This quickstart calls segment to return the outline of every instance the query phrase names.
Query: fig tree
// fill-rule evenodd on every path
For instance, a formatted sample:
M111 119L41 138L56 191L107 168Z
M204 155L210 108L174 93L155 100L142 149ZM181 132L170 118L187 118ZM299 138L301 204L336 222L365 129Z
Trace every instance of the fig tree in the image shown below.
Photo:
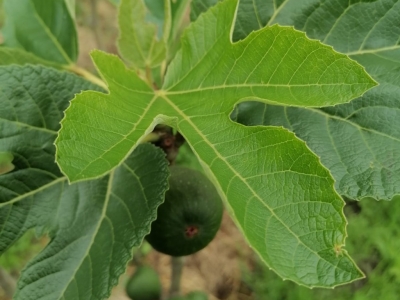
M176 166L170 167L171 175L169 181L170 186L165 196L165 202L158 207L157 218L151 225L151 233L145 238L157 251L173 256L183 256L192 254L204 248L215 236L220 226L223 212L223 205L220 197L216 189L212 183L205 175L198 171L184 167Z
M133 300L157 300L161 299L161 291L162 289L160 280L158 274L155 270L150 267L146 266L139 267L128 281L126 287L126 292L129 297Z

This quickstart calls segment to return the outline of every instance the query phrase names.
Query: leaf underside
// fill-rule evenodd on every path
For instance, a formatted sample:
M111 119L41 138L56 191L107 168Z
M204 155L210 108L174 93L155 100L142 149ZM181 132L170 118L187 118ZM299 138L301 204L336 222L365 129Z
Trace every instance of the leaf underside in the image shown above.
M74 16L71 15L71 3L68 3L64 0L54 0L49 2L45 2L40 0L22 0L18 1L10 0L4 0L5 24L2 30L4 40L4 44L8 47L20 48L37 56L42 59L65 65L69 65L76 61L78 54L77 34L74 21Z
M268 265L283 277L307 286L330 287L360 278L362 274L342 247L346 234L342 200L333 188L334 182L329 172L303 142L282 127L246 127L230 120L230 114L237 103L253 98L266 103L313 107L344 103L362 94L376 84L358 64L317 41L309 40L304 34L289 27L272 26L252 33L242 41L232 44L231 33L237 4L237 0L226 0L199 17L184 33L181 49L169 66L162 89L155 92L133 72L128 70L117 57L97 51L91 55L100 73L108 85L110 93L84 92L76 97L67 110L56 143L58 164L72 183L102 176L117 167L152 129L156 124L163 123L175 127L185 138L216 185L232 211L235 218L249 243Z
M320 156L322 163L331 171L335 181L335 188L340 194L353 199L373 198L379 200L390 200L400 193L400 111L399 107L400 93L400 1L394 0L366 1L317 1L294 0L284 1L274 9L273 3L266 1L240 0L234 35L235 40L243 39L252 32L268 24L292 25L299 30L305 31L310 38L315 38L333 46L336 50L345 53L361 64L380 85L349 103L320 109L314 108L299 108L258 103L243 103L235 113L236 121L246 125L266 125L283 126L292 131L308 145L313 152ZM218 0L208 1L196 0L192 3L196 8L194 18L208 8L202 4L214 5Z
M120 31L118 42L119 51L124 59L138 69L152 68L158 66L165 59L166 53L166 46L164 40L157 38L157 26L148 22L145 18L146 16L146 7L143 0L122 0L119 6L118 19Z
M60 64L54 63L50 61L42 59L36 56L21 49L16 48L0 47L0 66L15 64L21 65L28 64L43 65L57 69L61 69L62 67Z
M55 152L54 142L62 115L70 100L75 94L87 89L99 89L94 85L90 84L82 79L70 74L39 66L9 66L0 68L0 153L12 154L15 167L11 172L0 175L0 254L4 252L29 229L35 227L49 232L51 241L41 253L28 263L20 277L14 299L28 300L33 299L49 300L60 299L106 299L131 258L132 248L140 245L145 235L149 232L151 222L155 219L157 206L162 203L167 185L168 169L162 151L150 145L143 145L137 148L120 167L101 179L69 185L66 177L62 175L54 162Z

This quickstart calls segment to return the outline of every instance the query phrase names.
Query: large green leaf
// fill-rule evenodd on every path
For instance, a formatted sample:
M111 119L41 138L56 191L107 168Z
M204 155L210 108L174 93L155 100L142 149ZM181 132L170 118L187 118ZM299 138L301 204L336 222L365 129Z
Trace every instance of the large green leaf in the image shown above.
M273 26L253 33L243 41L232 44L231 35L237 0L226 0L199 17L185 32L180 50L168 69L163 89L154 91L132 71L128 70L117 57L99 52L92 53L95 64L108 85L110 94L86 92L76 97L67 110L56 142L58 163L71 182L100 177L117 167L152 129L159 123L169 124L179 130L188 142L226 200L249 243L268 265L284 277L308 286L334 286L362 277L360 272L343 249L346 223L342 212L343 202L333 189L333 179L314 154L290 132L278 127L246 127L230 121L229 115L236 103L255 96L261 101L299 106L320 106L348 102L376 84L358 64L317 41L311 41L302 33L288 27Z
M278 0L280 1L270 0L240 0L237 17L233 34L233 40L236 41L244 38L251 32L264 27L270 24L271 18L275 11L279 11L284 6L286 1ZM192 21L196 20L200 14L206 11L211 7L222 0L192 0L190 17Z
M66 5L73 20L74 18L75 20L75 4L76 6L75 0L65 0Z
M4 41L6 46L21 48L36 55L40 58L67 65L72 64L77 58L78 53L77 36L73 17L70 13L70 5L66 4L65 0L41 1L43 0L22 0L18 1L10 0L4 0L4 6L6 21L3 30Z
M188 5L191 2L188 0L178 0L176 1L171 1L171 30L170 39L172 40L176 39L179 33L183 20L186 16L187 9Z
M159 63L164 59L166 54L168 60L172 58L176 51L178 45L177 37L184 19L189 0L179 0L175 1L167 0L143 0L146 8L145 11L137 11L134 6L139 5L142 10L144 9L142 0L133 0L130 6L125 2L121 5L119 17L120 41L119 45L120 51L126 60L130 61L134 60L143 62L143 57L139 57L139 55L131 52L136 48L137 51L143 52L143 56L154 56L157 51L163 54L159 59ZM135 44L135 37L138 42L141 39L146 39L147 45L152 37L154 45L146 48L145 45ZM160 40L157 45L157 40L164 39L164 44ZM167 54L162 50L164 47ZM155 27L157 33L154 32ZM158 50L154 47L158 46Z
M157 206L162 203L167 184L168 169L163 152L151 145L142 145L117 169L108 175L98 180L69 185L66 177L62 176L54 162L55 148L53 144L63 112L74 94L87 89L98 89L97 87L73 75L42 67L26 66L27 67L10 66L0 68L0 153L12 155L15 168L10 172L0 175L0 254L6 250L29 229L35 227L49 230L51 240L45 249L26 266L22 273L14 299L52 299L80 300L85 299L104 299L108 297L119 276L124 272L127 262L131 259L132 247L140 245L145 235L149 232L151 221L155 219Z
M165 40L157 38L157 26L145 20L147 9L143 1L144 0L122 0L119 6L118 20L119 24L120 34L118 42L119 51L124 59L135 68L140 69L152 68L161 64L161 62L166 58L166 49Z
M334 46L338 51L342 51L361 63L380 85L359 98L350 103L322 109L297 108L265 105L260 103L241 104L237 121L247 125L272 125L283 126L295 132L297 136L306 141L308 146L321 157L322 163L330 169L336 181L335 186L339 193L353 199L371 198L389 200L400 193L400 104L400 17L400 1L389 0L354 2L343 1L327 2L321 5L315 1L301 1L287 1L274 15L273 22L294 26L299 29L305 30L310 37L319 39ZM255 28L248 28L247 34Z
M4 66L5 65L17 64L21 65L28 64L38 64L47 66L52 67L57 69L61 69L62 67L60 64L54 63L50 61L42 59L32 54L21 49L5 47L0 47L0 65Z

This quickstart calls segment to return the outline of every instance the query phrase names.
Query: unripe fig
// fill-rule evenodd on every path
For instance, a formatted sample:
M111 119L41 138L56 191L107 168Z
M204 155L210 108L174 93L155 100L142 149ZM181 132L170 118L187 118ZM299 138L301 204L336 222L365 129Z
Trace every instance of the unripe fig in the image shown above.
M199 291L193 291L186 295L186 299L189 300L208 300L208 295L206 293Z
M192 254L202 249L209 244L216 234L220 226L222 217L223 205L220 197L216 189L212 183L205 175L198 171L184 167L172 166L170 169L171 175L169 181L170 187L165 196L165 202L158 207L157 218L151 225L151 233L145 238L157 251L173 256L183 256Z
M160 280L157 272L150 267L146 266L142 266L137 268L135 272L129 280L126 286L126 292L129 297L133 300L157 300L161 299L161 293L162 289Z
M194 291L184 296L174 296L168 299L169 300L208 300L208 296L206 293L199 291Z

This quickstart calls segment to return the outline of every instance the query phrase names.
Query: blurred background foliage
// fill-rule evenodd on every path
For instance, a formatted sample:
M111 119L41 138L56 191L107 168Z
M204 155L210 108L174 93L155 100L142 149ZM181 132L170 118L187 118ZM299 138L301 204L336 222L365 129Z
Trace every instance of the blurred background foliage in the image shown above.
M9 272L14 275L19 275L19 272L31 258L41 250L46 243L46 239L36 237L34 230L30 230L11 247L0 257L0 266L5 270Z
M312 290L297 285L291 282L283 281L254 257L255 264L252 269L245 270L244 279L253 290L255 299L315 300L324 299L346 300L350 299L355 300L378 299L395 300L400 298L400 258L399 254L400 246L400 201L382 202L367 199L360 202L348 200L345 209L345 213L349 223L348 228L348 236L345 247L365 274L366 278L344 286L337 287L333 290L317 289Z
M227 277L227 281L235 283L236 287L230 287L222 284L215 292L210 285L208 291L211 299L304 300L334 299L339 300L373 300L377 299L390 300L400 300L400 197L390 202L379 202L368 199L358 202L346 199L345 215L348 219L348 235L345 248L351 255L366 275L365 279L332 289L310 289L296 285L292 282L284 281L262 263L254 253L247 251L245 242L231 221L225 221L222 226L223 233L212 243L220 243L220 247L211 246L206 255L226 255L219 250L212 250L236 245L226 260L221 257L217 258L225 263L237 264L240 270L238 274L229 274L232 278ZM116 8L107 0L77 0L77 19L80 47L80 55L78 63L83 67L93 71L93 66L88 54L91 49L99 48L112 53L117 53L116 42L118 34L116 18ZM0 300L8 299L1 287L2 273L6 272L11 278L18 278L20 272L29 260L44 247L48 240L46 237L38 239L33 231L30 231L6 252L0 259ZM181 165L201 170L201 167L187 144L183 144L176 162ZM200 269L197 263L198 258L194 257L187 265L188 272L202 270L200 276L207 277L207 268L214 272L212 263L207 266L207 262L201 261L206 266ZM124 290L124 286L129 275L133 273L134 267L128 267L128 271L120 281L120 285L116 290ZM149 254L149 262L158 265L160 258L157 254ZM113 293L112 299L127 299L121 292ZM158 267L161 277L166 276L164 270L170 268ZM0 8L0 27L4 21L4 12ZM96 14L92 14L95 8Z

